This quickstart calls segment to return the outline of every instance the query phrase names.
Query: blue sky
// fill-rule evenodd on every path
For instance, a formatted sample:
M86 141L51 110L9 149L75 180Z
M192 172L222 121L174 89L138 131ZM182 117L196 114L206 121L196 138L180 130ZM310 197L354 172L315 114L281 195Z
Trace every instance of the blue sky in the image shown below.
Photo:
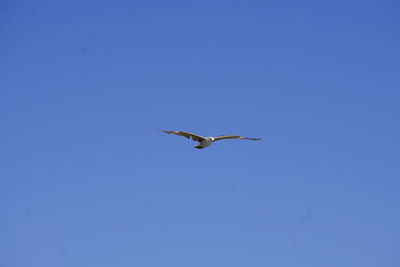
M399 4L395 1L117 1L44 1L1 1L0 6L0 219L0 265L9 267L102 266L178 267L182 266L311 267L400 266L400 200L399 135L400 65ZM265 138L259 142L236 140L221 141L204 150L193 149L195 142L157 132L155 128L192 131L207 136L234 134Z

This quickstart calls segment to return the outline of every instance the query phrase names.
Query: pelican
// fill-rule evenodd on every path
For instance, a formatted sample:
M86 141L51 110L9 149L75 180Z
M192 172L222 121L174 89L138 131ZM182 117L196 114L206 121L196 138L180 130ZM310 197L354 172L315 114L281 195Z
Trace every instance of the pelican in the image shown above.
M213 137L205 137L195 134L183 131L178 131L158 130L160 131L169 134L174 134L176 135L185 137L194 141L196 141L200 143L194 148L201 149L205 148L209 146L213 143L213 142L225 139L236 139L257 140L262 140L262 138L250 138L237 135L228 135Z

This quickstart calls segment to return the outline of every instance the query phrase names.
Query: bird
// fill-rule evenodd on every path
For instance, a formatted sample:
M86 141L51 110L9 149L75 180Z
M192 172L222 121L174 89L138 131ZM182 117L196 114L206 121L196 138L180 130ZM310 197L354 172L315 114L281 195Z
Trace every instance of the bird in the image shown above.
M211 145L213 142L225 139L236 139L257 140L262 140L262 138L252 138L236 135L226 135L214 137L206 137L191 133L189 132L181 131L157 130L168 134L174 134L176 135L185 137L194 141L200 142L199 143L195 148L199 149L203 149Z

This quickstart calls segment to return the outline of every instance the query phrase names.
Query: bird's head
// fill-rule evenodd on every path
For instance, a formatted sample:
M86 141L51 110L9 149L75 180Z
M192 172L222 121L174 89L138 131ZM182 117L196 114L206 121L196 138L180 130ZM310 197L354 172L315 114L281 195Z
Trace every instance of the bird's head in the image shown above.
M215 138L213 137L209 137L213 143L215 140Z

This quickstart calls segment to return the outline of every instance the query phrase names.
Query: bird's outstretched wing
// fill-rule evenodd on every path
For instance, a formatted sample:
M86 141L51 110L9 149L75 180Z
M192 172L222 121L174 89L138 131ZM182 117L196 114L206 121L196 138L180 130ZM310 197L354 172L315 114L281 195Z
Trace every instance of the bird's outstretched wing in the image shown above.
M191 139L195 141L200 141L204 140L204 137L191 133L183 131L175 131L159 130L160 131L169 134L173 134L185 137L189 139Z
M262 138L251 138L235 135L227 135L223 136L219 136L214 138L214 142L215 141L226 139L239 139L256 140L262 140Z

